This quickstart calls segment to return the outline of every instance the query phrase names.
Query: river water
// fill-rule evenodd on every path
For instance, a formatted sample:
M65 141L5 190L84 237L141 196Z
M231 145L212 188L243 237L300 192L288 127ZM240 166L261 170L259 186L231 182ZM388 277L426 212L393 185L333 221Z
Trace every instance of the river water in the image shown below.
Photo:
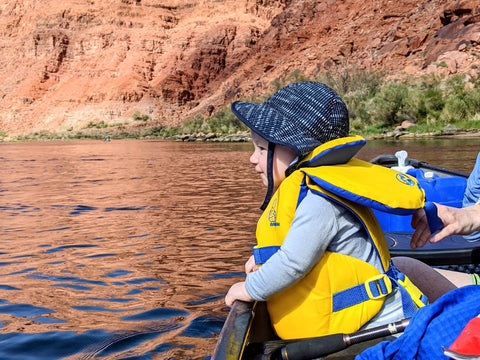
M260 214L258 207L263 200L264 189L248 161L252 145L248 143L186 143L146 140L115 140L110 142L94 141L0 143L0 359L209 359L228 311L222 300L230 285L241 279L243 266L254 242L255 223ZM407 149L410 157L466 173L470 172L480 148L480 138L402 141L371 141L357 157L368 160L382 153L394 154L398 149Z

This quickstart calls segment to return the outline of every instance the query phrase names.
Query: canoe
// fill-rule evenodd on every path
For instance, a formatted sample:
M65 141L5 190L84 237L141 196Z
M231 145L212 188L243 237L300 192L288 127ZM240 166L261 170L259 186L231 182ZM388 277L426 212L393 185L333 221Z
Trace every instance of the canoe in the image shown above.
M286 344L277 338L270 324L265 303L261 302L248 303L236 301L232 307L222 329L213 354L211 360L270 360L283 359L278 355L279 349ZM465 272L479 271L480 257L480 242L468 241L461 235L451 236L436 244L428 244L423 248L414 250L410 248L410 238L413 230L410 224L411 216L403 216L384 213L374 210L387 240L392 257L397 256L405 256L418 259L430 265ZM414 159L409 159L404 153L400 159L398 155L382 155L371 160L372 163L400 170L415 177L425 192L427 201L432 201L450 206L461 207L464 192L468 175L428 164ZM392 335L380 334L373 339L360 342L319 358L328 360L341 359L352 359L366 348L386 339L392 339ZM299 360L309 358L300 356Z

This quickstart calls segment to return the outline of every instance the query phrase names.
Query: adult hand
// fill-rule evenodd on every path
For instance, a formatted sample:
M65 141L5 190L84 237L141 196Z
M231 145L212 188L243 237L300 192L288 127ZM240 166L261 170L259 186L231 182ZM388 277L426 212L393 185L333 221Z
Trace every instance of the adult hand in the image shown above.
M411 224L415 231L412 236L411 243L411 248L423 247L427 241L434 243L438 242L451 235L457 234L466 235L471 233L480 229L480 205L475 205L463 208L459 208L451 207L439 204L435 204L437 207L437 214L445 226L439 231L432 235L429 228L424 209L419 210L413 215Z
M412 215L411 225L415 230L411 239L410 245L413 250L419 247L423 247L431 235L431 233L428 224L427 218L424 209L420 209Z

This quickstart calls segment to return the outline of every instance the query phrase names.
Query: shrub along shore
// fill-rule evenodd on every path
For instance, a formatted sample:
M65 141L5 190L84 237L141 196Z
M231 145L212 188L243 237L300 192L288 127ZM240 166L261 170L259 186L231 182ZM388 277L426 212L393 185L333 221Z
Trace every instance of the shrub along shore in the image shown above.
M480 129L480 82L479 69L472 69L476 76L460 74L444 78L432 74L414 78L392 79L379 72L360 70L353 68L346 68L343 72L336 74L324 74L314 79L306 78L300 71L295 71L284 78L275 80L272 84L272 93L289 83L308 80L323 82L334 89L343 99L348 107L352 134L358 134L368 138L394 138L461 135L466 136L476 136ZM121 124L100 122L90 122L85 128L76 130L71 129L56 133L43 132L10 138L7 134L0 132L0 141L93 139L150 138L171 139L182 141L249 141L248 129L233 114L227 105L209 117L199 116L185 121L181 127L161 126L161 119L153 119L136 111L130 122ZM263 102L269 95L258 98L250 98L241 100L256 102Z

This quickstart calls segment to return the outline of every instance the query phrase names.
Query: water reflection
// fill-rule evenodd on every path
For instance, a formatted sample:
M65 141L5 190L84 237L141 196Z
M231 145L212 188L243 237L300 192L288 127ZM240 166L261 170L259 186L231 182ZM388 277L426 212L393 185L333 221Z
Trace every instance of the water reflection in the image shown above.
M253 238L260 184L254 181L243 146L174 143L157 141L113 141L109 143L89 142L1 144L0 240L0 321L3 338L9 345L1 348L0 358L61 358L70 356L84 358L93 354L109 358L148 354L161 358L204 358L210 354L224 317L223 294L242 264Z
M254 241L255 224L260 214L258 207L263 199L265 189L247 161L252 144L225 144L181 143L158 141L117 140L109 142L94 141L0 144L0 358L73 359L100 357L110 359L144 357L159 359L207 359L212 352L226 313L222 298L228 287L242 275L243 265ZM381 153L393 153L400 149L407 149L412 157L468 173L473 165L480 143L477 139L434 142L372 142L358 156L367 160Z

